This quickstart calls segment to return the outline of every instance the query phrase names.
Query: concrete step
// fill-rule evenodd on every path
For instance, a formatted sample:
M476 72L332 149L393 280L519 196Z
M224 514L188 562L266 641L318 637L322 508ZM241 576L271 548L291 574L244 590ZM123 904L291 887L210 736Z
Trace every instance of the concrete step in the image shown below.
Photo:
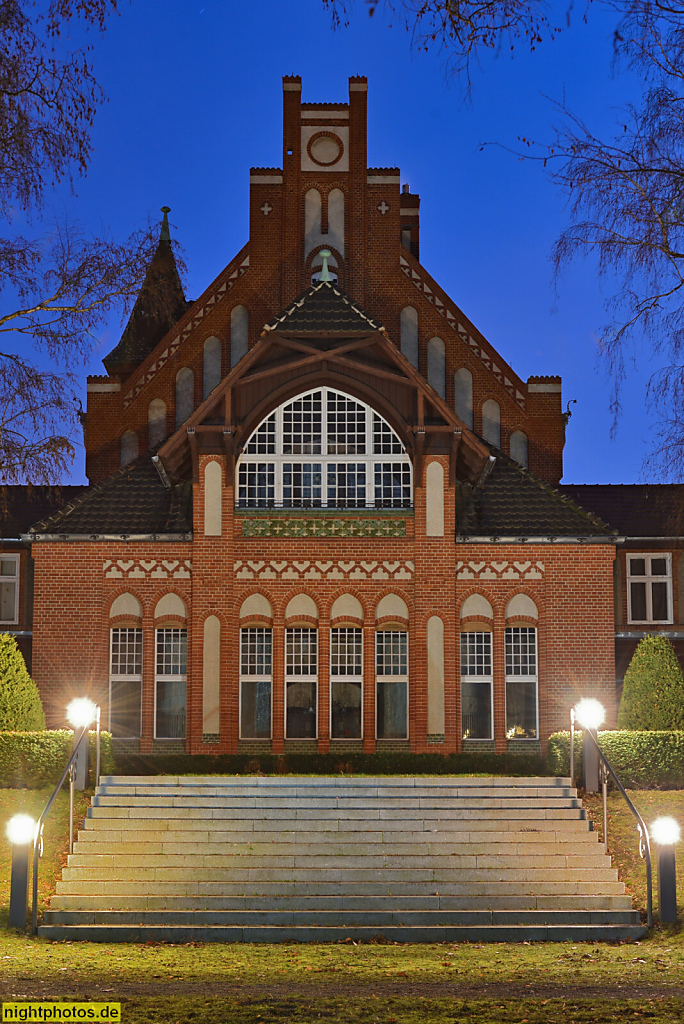
M79 832L75 848L76 854L181 854L195 851L200 843L210 855L251 851L271 854L291 851L295 845L299 851L325 850L335 855L373 853L429 853L440 854L466 851L474 856L490 853L508 855L547 855L557 853L579 853L586 855L605 853L597 832L588 832L577 835L570 833L492 833L488 841L486 833L422 832L418 833L382 832L306 832L250 833L170 831L120 834L111 830L87 829Z
M367 819L347 820L338 818L277 820L254 818L243 819L196 817L181 817L133 818L104 816L98 808L98 815L88 814L84 829L103 833L107 831L132 832L194 832L199 837L206 832L235 832L246 834L281 832L333 832L383 834L393 831L398 833L419 831L431 835L450 835L475 832L493 835L504 832L529 833L563 832L573 836L588 835L586 816L538 818L485 819L477 817L445 820L437 819L402 820L396 819L371 820Z
M266 821L331 820L379 821L384 820L419 821L426 820L497 820L584 819L587 811L580 807L552 807L533 805L517 808L492 808L475 806L462 808L446 807L371 807L346 808L342 811L331 807L291 807L256 808L243 805L211 807L199 807L180 803L176 805L154 807L129 805L107 806L92 805L88 810L88 817L157 820L179 819L214 820L252 820L256 818Z
M193 897L189 896L118 896L54 895L51 900L51 911L78 911L123 910L138 913L149 910L218 911L246 910L259 911L290 910L328 911L337 910L363 911L382 910L481 910L481 898L476 896L425 895L421 896L376 895L304 896L273 895ZM527 894L516 896L489 896L487 911L512 910L538 910L580 912L632 912L631 896L627 895L596 896L558 895L550 896Z
M644 926L631 924L516 924L446 926L442 925L414 927L410 926L370 927L289 926L242 926L120 925L43 925L38 929L41 937L58 941L123 942L146 942L177 943L193 941L208 942L264 942L268 943L299 942L316 943L342 941L348 938L358 941L367 941L382 936L391 941L404 943L471 942L530 942L555 941L564 942L633 941L645 935L647 930Z
M348 852L338 855L318 849L307 851L295 846L295 852L252 853L246 852L219 853L167 854L163 855L163 869L226 871L247 866L275 872L293 869L347 869L353 861L355 871L372 873L383 870L410 869L427 869L458 873L467 869L474 869L526 871L528 863L536 869L571 870L611 869L611 858L604 855L586 856L575 854L558 854L543 856L472 854L467 851L444 854L399 852L393 854L382 851L376 854ZM127 877L128 870L149 869L159 870L160 855L76 854L68 857L67 868L95 870L110 877Z
M413 777L391 776L297 776L293 777L263 776L158 776L153 779L149 776L101 776L100 785L104 787L116 786L121 788L159 786L197 788L206 786L216 788L227 786L237 789L262 788L273 790L292 787L320 789L325 788L345 789L366 788L396 789L485 788L504 788L509 790L517 787L550 789L571 788L571 780L567 777L541 776L524 777L484 776L425 776Z

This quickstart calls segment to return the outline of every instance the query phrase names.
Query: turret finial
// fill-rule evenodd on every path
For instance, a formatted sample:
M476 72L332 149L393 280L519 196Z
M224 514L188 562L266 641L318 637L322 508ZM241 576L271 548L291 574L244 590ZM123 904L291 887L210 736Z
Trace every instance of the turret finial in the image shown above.
M319 277L319 282L333 283L333 279L328 268L328 260L332 254L329 249L322 249L319 254L322 258L323 264Z
M163 214L163 219L160 234L160 241L170 241L170 231L168 219L168 214L171 208L167 206L165 206L160 209Z

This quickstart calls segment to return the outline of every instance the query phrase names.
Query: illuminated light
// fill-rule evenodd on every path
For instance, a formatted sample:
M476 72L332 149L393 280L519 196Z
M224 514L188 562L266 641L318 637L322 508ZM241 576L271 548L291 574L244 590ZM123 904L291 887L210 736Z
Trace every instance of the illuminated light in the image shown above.
M681 835L681 830L677 821L671 817L662 817L654 821L651 827L651 837L657 845L671 845L679 842Z
M598 729L605 721L605 709L601 703L597 700L592 698L587 698L582 700L576 705L575 710L576 717L581 727L592 730Z
M78 698L71 701L67 708L67 719L74 728L86 728L95 720L97 712L97 708L95 704L87 698Z
M34 819L26 814L17 814L8 821L6 828L6 835L9 841L13 845L27 845L33 843L35 835L36 823Z

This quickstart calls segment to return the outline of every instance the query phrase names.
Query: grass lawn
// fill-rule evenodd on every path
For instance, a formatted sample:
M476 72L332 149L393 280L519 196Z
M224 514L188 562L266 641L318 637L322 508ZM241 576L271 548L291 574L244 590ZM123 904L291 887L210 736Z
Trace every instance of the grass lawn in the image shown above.
M469 1023L587 1024L646 1020L676 1022L684 1021L684 934L680 929L654 930L653 936L634 944L489 944L395 945L385 944L266 945L190 944L176 946L51 943L4 931L0 932L0 998L18 1000L56 999L122 1001L123 1021L168 1024L190 1021L277 1024L284 1021L376 1024ZM611 845L622 875L639 907L645 906L645 874L628 810L616 794L609 803ZM41 867L41 906L45 902L66 855L66 793L46 825L46 845ZM648 824L660 813L670 813L684 823L684 792L633 794ZM41 792L0 791L0 820L19 810L38 811L47 796ZM6 918L9 883L9 853L4 842L1 856L0 899ZM682 848L679 875L679 898L684 911L684 852ZM600 828L600 798L587 801Z

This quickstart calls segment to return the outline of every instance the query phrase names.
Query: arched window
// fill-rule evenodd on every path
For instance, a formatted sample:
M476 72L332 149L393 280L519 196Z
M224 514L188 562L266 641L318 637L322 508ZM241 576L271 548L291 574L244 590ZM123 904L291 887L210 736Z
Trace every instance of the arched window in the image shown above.
M251 435L238 462L237 503L239 507L410 507L412 500L412 467L410 458L396 433L382 417L367 405L331 388L319 388L288 401L268 416Z
M523 739L536 739L538 735L538 667L537 630L533 625L508 626L505 630L505 674L506 696L506 735L508 740ZM528 598L530 605L534 606L533 602Z
M240 360L248 351L248 311L243 305L237 305L231 312L231 368L237 364Z
M305 196L305 258L317 245L321 244L321 225L322 203L320 193L315 189L309 189Z
M155 399L150 402L148 409L148 447L152 449L157 447L165 437L167 432L166 423L166 406L163 400L159 399Z
M344 226L344 193L339 189L333 189L328 196L328 233L327 240L330 246L334 248L344 257L344 239L345 235Z
M137 432L133 430L127 430L122 434L120 444L120 464L122 468L137 458L139 453L139 441Z
M178 372L176 376L175 391L175 425L177 430L189 418L194 410L194 375L192 370L187 367L183 367Z
M455 373L454 380L455 404L455 411L457 415L468 428L473 429L473 379L472 374L467 368L463 367Z
M203 399L206 399L216 386L217 387L221 380L222 363L221 354L221 342L217 337L211 336L204 341L203 354Z
M400 347L403 354L414 367L418 368L418 314L416 309L410 305L401 310L400 325Z
M462 740L489 740L493 738L493 675L492 632L476 624L460 633ZM491 607L484 597L479 599L491 612Z
M528 467L528 439L526 434L522 431L516 431L511 435L510 442L510 452L511 458L527 469Z
M445 397L446 366L445 357L445 343L440 337L434 337L428 342L427 351L427 374L428 382L441 397Z
M500 448L501 440L500 409L499 405L495 400L489 399L483 404L482 411L482 437L491 444Z

